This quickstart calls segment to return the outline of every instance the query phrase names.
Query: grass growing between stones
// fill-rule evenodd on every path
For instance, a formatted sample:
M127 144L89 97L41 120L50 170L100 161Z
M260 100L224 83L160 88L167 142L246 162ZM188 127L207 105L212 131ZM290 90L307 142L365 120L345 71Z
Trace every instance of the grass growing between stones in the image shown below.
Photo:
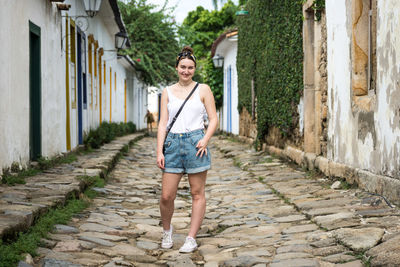
M36 175L42 172L41 171L41 170L33 168L29 168L21 171L16 174L12 174L7 172L4 173L1 182L4 184L12 185L19 184L25 184L25 178L28 177Z
M82 152L78 151L74 151L62 156L59 156L51 158L39 158L36 166L28 167L30 168L19 169L19 165L18 163L14 164L10 169L3 169L3 173L1 183L13 186L17 184L24 184L26 183L25 179L28 177L34 176L40 173L45 170L52 168L58 165L65 164L69 164L77 160L77 155ZM16 164L18 167L15 167Z
M3 242L0 238L0 267L12 266L16 266L19 261L23 259L23 254L27 253L34 257L37 256L36 251L37 247L41 244L41 238L47 238L47 233L52 230L55 224L65 224L71 219L73 215L80 212L89 207L91 199L97 197L98 193L91 188L96 187L104 187L106 181L97 176L88 176L84 175L77 178L83 180L87 183L88 187L85 192L81 196L79 200L74 197L67 201L66 206L50 209L47 214L39 218L35 224L25 233L19 233L18 237L14 240L9 240L9 242Z
M340 185L340 189L347 190L351 189L355 189L358 188L357 184L355 183L351 184L346 181L347 180L342 180Z
M241 168L242 164L239 159L235 158L233 158L233 162L234 166Z
M78 176L77 179L81 181L84 181L87 186L91 188L92 187L104 187L106 181L98 176L92 176L85 175L81 176Z
M84 193L80 194L80 198L78 199L74 196L70 199L66 201L65 206L50 209L46 214L37 219L27 232L21 232L14 238L10 238L7 240L0 240L0 267L17 266L18 262L23 259L23 255L27 253L34 257L37 256L36 250L41 244L41 239L46 238L48 233L52 230L55 224L65 224L70 221L74 214L76 214L84 210L90 206L91 200L98 196L99 193L92 189L95 187L104 187L108 178L106 174L103 180L98 176L92 176L84 175L82 176L78 176L77 179L84 181L87 187ZM28 169L27 172L26 177L38 174L41 170L33 169ZM76 154L74 156L68 157L60 163L69 163L76 160ZM128 147L126 146L129 152L129 147L133 145L144 136L139 136L130 142ZM117 156L112 163L112 167L107 171L109 172L118 160ZM73 152L76 153L82 153L80 152Z
M285 196L275 189L271 187L270 186L271 191L276 195L282 200L283 200L285 204L292 205L293 205L288 198L285 197ZM296 207L295 207L296 209L298 208Z
M367 267L371 267L371 257L366 256L365 251L363 252L359 252L358 254L354 255L356 258L362 262L363 266Z
M223 225L218 225L218 227L215 231L215 234L218 234L222 232L228 228L229 228L229 226Z
M74 197L67 201L66 206L51 209L47 214L39 218L35 224L25 233L19 233L18 237L14 240L10 240L7 242L3 242L0 238L0 267L12 266L16 266L20 260L23 260L23 255L27 253L34 257L37 256L36 250L38 246L40 246L41 238L47 238L47 233L52 230L55 224L65 224L70 221L73 215L80 212L89 207L91 199L93 199L98 196L98 193L91 188L96 187L104 187L106 181L97 176L90 176L84 175L78 177L79 180L83 180L87 185L88 187L85 192L81 196L79 200Z
M48 232L50 232L55 224L64 224L68 222L74 214L79 212L85 209L89 206L89 202L85 200L75 199L70 199L66 206L50 210L47 214L40 218L38 220L35 225L30 228L26 233L20 233L16 241L9 243L0 241L0 267L12 266L16 266L19 261L23 259L23 254L28 253L34 257L36 255L36 250L40 243L41 238L46 238Z

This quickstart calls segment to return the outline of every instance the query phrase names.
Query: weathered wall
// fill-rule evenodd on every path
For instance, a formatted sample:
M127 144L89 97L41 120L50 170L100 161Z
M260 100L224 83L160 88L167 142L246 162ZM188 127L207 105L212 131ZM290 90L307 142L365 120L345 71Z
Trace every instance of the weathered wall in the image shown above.
M320 138L319 147L319 151L321 155L326 156L327 154L328 129L328 107L327 103L328 97L327 69L327 37L326 16L323 12L321 20L321 44L319 58L320 58L319 63L318 69L320 77L319 81L320 97L320 110L317 111L320 113L320 126L317 137Z
M41 129L42 145L42 155L47 156L53 156L65 150L65 91L63 90L65 83L61 43L62 37L60 32L61 24L61 15L54 4L49 1L39 0L26 0L14 1L0 0L0 23L1 27L0 36L1 47L0 52L0 62L1 66L0 77L0 126L0 172L3 167L9 166L14 162L18 162L25 166L29 159L29 116L30 112L29 91L29 20L41 28L41 115L42 125Z
M351 1L341 0L326 0L328 47L328 104L329 108L328 117L329 121L328 130L328 158L336 162L343 163L350 166L393 177L400 178L399 170L400 166L400 113L399 109L400 89L398 81L400 77L399 73L400 55L396 52L400 47L400 39L397 31L399 22L400 2L396 0L378 1L377 16L377 71L376 92L369 92L367 99L369 104L367 108L358 106L359 99L353 96L352 71L354 67L351 56L353 35L352 6Z
M254 120L252 119L252 115L248 112L246 108L243 108L241 112L240 111L239 128L239 135L242 136L250 138L254 140L256 139L257 135L257 126L256 119Z
M327 124L327 108L326 104L327 100L327 78L326 63L327 59L326 46L326 17L324 12L322 12L319 20L316 20L316 15L313 7L314 1L308 0L303 6L303 14L304 18L303 25L303 40L304 62L303 66L304 74L303 78L304 88L302 99L298 107L300 115L300 135L304 138L303 151L312 153L326 155L326 139L325 135Z

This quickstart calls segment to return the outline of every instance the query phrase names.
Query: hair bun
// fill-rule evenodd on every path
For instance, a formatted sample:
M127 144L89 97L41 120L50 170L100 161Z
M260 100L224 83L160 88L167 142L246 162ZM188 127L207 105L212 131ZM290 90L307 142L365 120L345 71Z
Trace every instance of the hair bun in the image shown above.
M189 46L184 46L181 51L181 53L187 52L191 52L189 53L194 54L193 48L192 48Z

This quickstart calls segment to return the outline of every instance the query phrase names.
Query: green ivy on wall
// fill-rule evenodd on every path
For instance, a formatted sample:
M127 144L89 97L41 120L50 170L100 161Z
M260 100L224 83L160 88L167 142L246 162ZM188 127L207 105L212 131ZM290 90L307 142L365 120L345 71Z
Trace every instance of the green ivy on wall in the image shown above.
M297 108L303 89L303 61L302 38L302 1L296 0L247 0L246 10L250 12L248 16L238 18L239 35L237 65L239 92L239 112L244 107L251 112L252 103L251 90L251 81L254 80L255 93L257 101L256 111L257 119L258 141L262 141L263 137L268 133L268 128L274 126L279 128L284 135L290 135L290 131L294 129L297 122Z
M321 19L321 15L322 13L325 9L325 0L314 0L313 3L312 7L315 12L315 19L316 21L320 21Z

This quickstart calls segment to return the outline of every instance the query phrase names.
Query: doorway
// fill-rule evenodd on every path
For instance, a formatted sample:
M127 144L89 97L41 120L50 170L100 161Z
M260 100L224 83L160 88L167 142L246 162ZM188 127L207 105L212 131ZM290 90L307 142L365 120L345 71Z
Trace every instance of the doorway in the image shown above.
M232 131L232 68L230 64L227 70L227 132L231 133Z
M78 104L77 102L78 112L78 140L79 144L83 144L83 97L85 101L86 99L86 77L85 72L84 74L85 68L81 65L83 65L82 62L85 61L82 57L82 46L84 43L83 36L82 38L82 33L78 27L77 34L77 91L77 98Z
M29 82L30 108L29 125L30 123L29 132L30 136L29 141L29 148L30 160L34 161L41 157L42 152L41 151L41 44L40 29L41 28L29 21Z

